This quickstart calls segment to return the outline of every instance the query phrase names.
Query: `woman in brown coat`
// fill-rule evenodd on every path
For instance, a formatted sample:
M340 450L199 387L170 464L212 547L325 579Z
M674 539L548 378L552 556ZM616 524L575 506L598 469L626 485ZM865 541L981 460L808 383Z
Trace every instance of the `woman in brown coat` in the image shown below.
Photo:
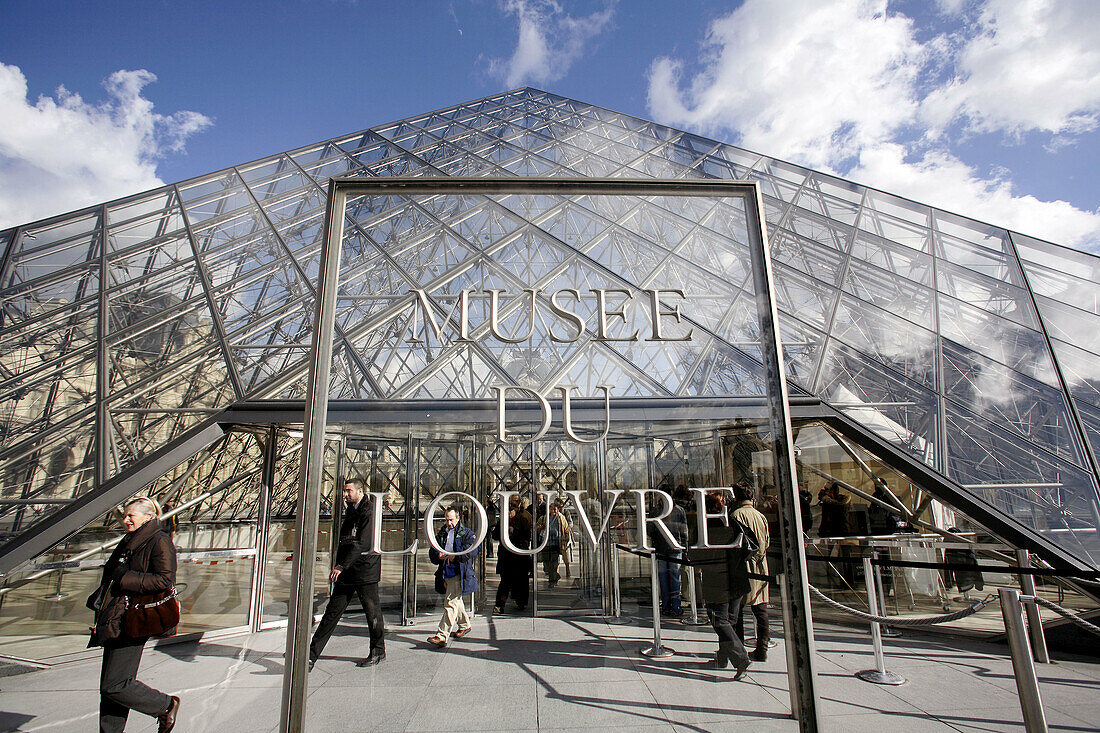
M87 603L96 613L90 646L103 646L103 656L100 687L100 733L122 733L130 709L158 718L158 733L170 732L174 726L180 698L154 690L135 679L147 637L134 638L126 635L122 622L128 597L147 595L170 589L174 586L177 566L176 550L159 519L160 510L155 501L144 497L131 500L125 505L122 523L127 533L105 565L100 586Z

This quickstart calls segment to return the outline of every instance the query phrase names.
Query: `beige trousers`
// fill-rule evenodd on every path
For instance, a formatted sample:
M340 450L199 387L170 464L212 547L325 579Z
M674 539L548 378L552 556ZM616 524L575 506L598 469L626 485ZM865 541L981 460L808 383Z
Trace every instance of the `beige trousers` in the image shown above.
M446 590L443 615L439 624L438 634L446 640L455 629L465 629L471 627L471 619L465 607L463 595L461 591L461 580L458 576L445 579L445 586Z

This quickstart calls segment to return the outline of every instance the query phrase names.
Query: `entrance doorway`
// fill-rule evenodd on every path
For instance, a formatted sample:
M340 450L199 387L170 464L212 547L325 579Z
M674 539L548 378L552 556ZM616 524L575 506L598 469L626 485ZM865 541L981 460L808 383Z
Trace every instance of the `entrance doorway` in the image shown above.
M476 562L480 588L472 601L478 611L497 606L499 544L492 531L499 520L501 492L515 492L532 518L534 547L540 546L547 533L548 504L558 504L568 530L558 540L559 553L539 552L530 559L527 602L520 608L514 596L503 604L502 613L542 617L651 612L649 559L624 550L635 543L637 521L632 490L659 489L686 500L689 488L728 485L728 481L747 477L762 487L770 473L770 460L752 454L766 452L755 425L742 419L714 421L613 421L605 440L584 444L552 431L530 444L500 443L491 424L341 424L341 476L362 479L371 492L383 493L383 551L396 553L418 541L416 554L383 556L382 604L400 613L402 625L439 614L440 596L436 593L424 515L433 499L459 491L484 505L490 523ZM478 532L479 515L468 499L455 494L444 499L441 506L458 505L465 523ZM597 533L608 511L607 530L597 547L588 542L577 512L584 511ZM608 490L624 492L614 508L607 506ZM580 491L580 507L568 492Z

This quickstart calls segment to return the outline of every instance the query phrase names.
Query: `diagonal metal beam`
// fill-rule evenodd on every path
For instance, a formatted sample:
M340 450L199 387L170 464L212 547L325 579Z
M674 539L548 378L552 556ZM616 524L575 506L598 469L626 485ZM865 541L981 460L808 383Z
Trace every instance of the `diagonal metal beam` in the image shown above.
M22 564L45 552L108 511L199 451L212 444L224 435L224 430L215 417L196 426L173 441L129 467L123 472L79 497L34 526L18 535L0 548L0 575L6 575Z

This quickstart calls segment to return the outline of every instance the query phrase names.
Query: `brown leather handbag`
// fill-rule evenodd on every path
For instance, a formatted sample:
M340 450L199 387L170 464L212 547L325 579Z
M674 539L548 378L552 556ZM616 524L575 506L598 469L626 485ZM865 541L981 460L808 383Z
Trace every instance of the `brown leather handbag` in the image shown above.
M181 615L179 602L176 596L176 590L174 587L158 593L140 596L127 597L127 605L123 618L122 631L128 638L141 638L171 635L180 622Z

